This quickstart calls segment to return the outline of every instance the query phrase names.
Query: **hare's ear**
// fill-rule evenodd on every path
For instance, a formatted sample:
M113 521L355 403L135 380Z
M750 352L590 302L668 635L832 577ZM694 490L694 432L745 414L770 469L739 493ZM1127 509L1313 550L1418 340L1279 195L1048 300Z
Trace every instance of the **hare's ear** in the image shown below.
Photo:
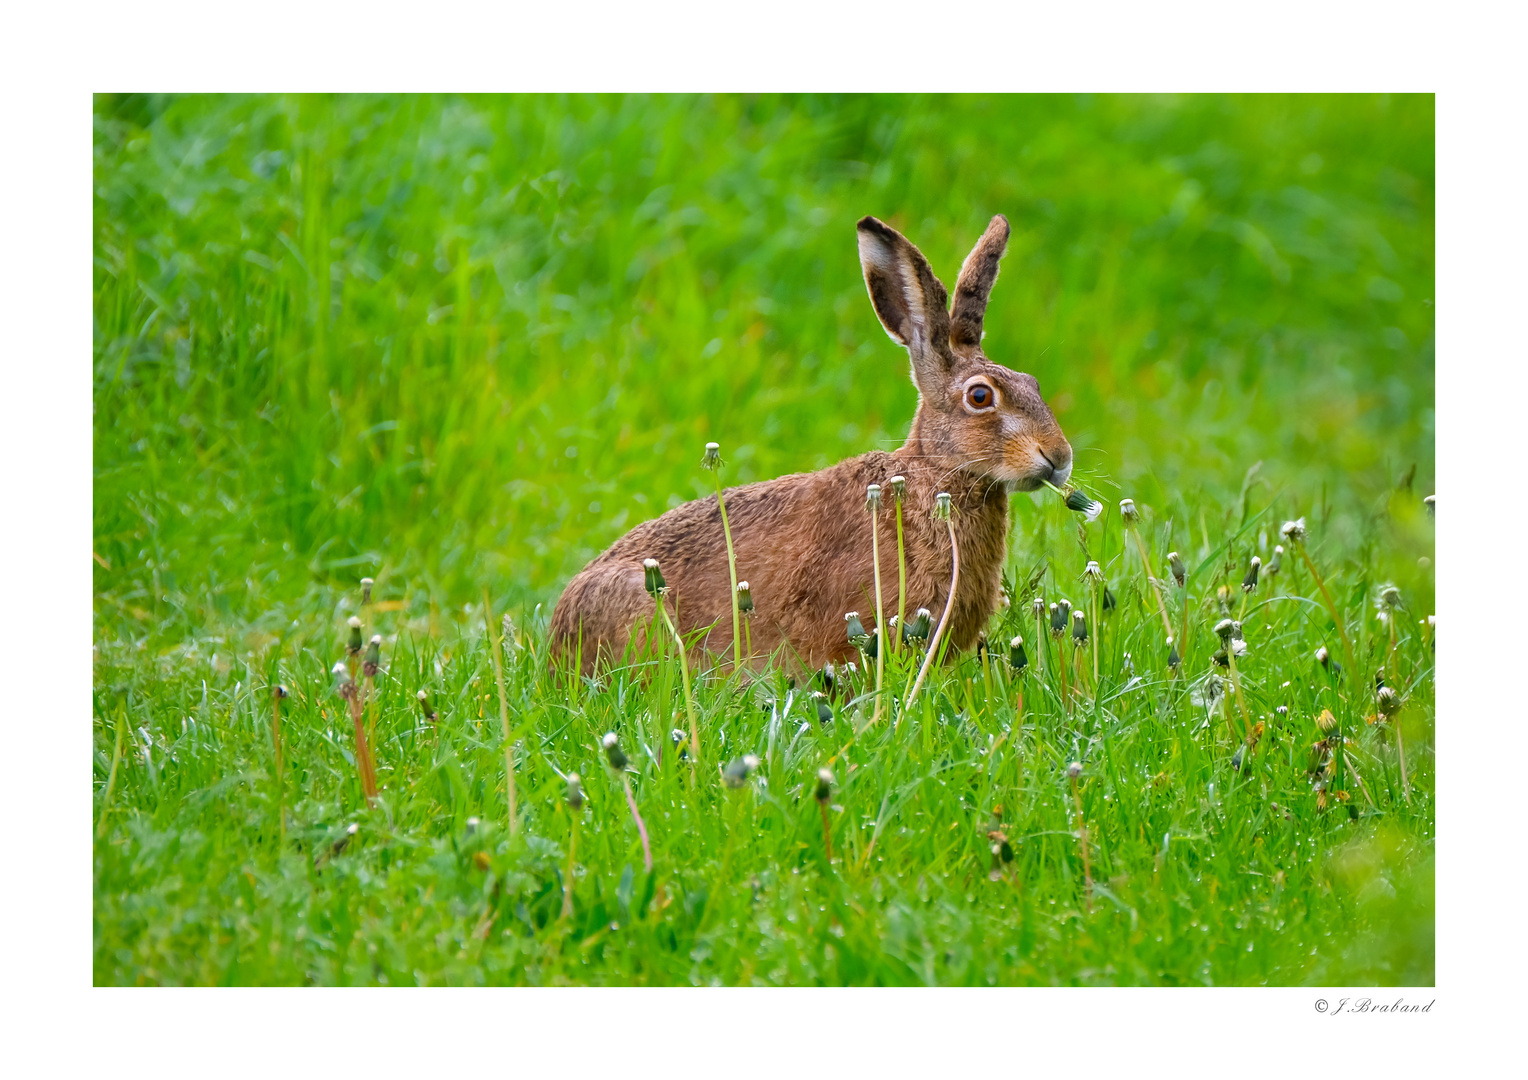
M925 257L906 238L876 218L867 216L858 222L858 248L866 285L873 305L884 328L893 339L910 350L916 380L922 385L925 374L946 373L951 359L948 354L950 326L946 290L933 273Z
M982 339L984 314L992 288L998 276L999 262L1005 252L1010 234L1009 224L1003 215L996 215L963 263L956 284L950 331L951 344L957 347L973 347L979 345Z

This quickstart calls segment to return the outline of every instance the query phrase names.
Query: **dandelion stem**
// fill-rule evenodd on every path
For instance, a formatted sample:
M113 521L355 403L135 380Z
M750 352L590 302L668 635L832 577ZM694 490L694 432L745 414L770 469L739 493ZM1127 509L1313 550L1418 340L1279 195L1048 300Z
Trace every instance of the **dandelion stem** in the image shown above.
M902 498L894 489L894 497L896 505L896 527L898 558L898 588L897 633L888 636L892 639L888 643L892 648L900 650L902 644L901 637L905 625L906 615L906 568L904 546Z
M1035 646L1037 671L1042 680L1045 673L1047 649L1044 622L1044 606L1041 602L1036 609L1036 631Z
M941 618L933 634L930 639L926 655L903 707L904 713L910 708L918 693L936 656L940 642L950 617L959 580L959 554L952 517L945 521L951 543L952 569L951 586Z
M577 812L573 812L571 816L571 830L567 868L564 878L561 918L570 918L573 914L573 891L576 851L579 832L579 817Z
M872 725L879 720L883 706L882 690L886 652L888 647L886 639L892 635L887 634L883 608L881 577L878 542L878 532L879 510L870 511L872 538L872 552L876 601L877 653L876 662L876 702L871 720Z
M1093 670L1093 683L1096 691L1099 681L1099 639L1101 635L1101 623L1099 619L1099 586L1096 582L1093 587L1093 613L1092 636Z
M650 848L649 837L632 792L628 777L623 772L622 777L623 787L630 811L638 830L644 854L644 869L650 873L653 868L653 861Z
M1397 643L1396 614L1395 610L1389 610L1386 619L1389 631L1389 647L1387 655L1387 666L1392 682L1398 682L1396 658ZM1403 791L1403 798L1409 804L1409 783L1405 759L1401 722L1398 715L1393 718L1397 747L1398 759Z
M1084 870L1085 888L1085 902L1087 913L1092 914L1091 900L1092 887L1088 846L1088 835L1083 812L1077 779L1074 775L1071 779L1072 792L1076 809L1077 830Z
M1353 678L1356 671L1352 646L1347 630L1326 586L1309 555L1304 544L1295 545L1318 588L1342 640L1349 678Z
M485 585L483 589L484 614L499 701L506 767L507 789L508 821L511 837L518 834L518 824L516 802L516 783L513 744L507 705L507 699L500 652L500 634L496 632L489 593Z
M1065 657L1063 640L1056 638L1056 666L1060 673L1062 689L1062 703L1064 708L1070 713L1071 703L1071 692L1069 674L1069 666Z
M346 683L347 691L344 695L353 721L357 765L365 797L369 805L375 805L378 794L374 763L365 733L363 711L358 691L353 681Z
M827 805L825 801L819 799L819 805L822 821L826 860L831 864L833 858L831 840L831 833Z
M686 708L691 730L692 778L698 765L700 749L696 711L693 698L684 642L666 609L660 593L656 598L656 607L676 642L681 673Z
M732 629L732 640L734 656L734 672L741 667L740 614L737 588L738 582L734 547L720 478L720 469L716 468L713 473L726 546L731 587Z
M1225 650L1230 672L1235 697L1244 721L1244 737L1250 738L1251 730L1250 716L1242 692L1240 679L1232 641L1227 641Z
M1141 557L1143 574L1154 592L1163 621L1166 635L1171 638L1173 631L1160 581L1153 576L1150 571L1150 563L1145 546L1138 529L1131 529L1130 531L1135 540L1137 548Z

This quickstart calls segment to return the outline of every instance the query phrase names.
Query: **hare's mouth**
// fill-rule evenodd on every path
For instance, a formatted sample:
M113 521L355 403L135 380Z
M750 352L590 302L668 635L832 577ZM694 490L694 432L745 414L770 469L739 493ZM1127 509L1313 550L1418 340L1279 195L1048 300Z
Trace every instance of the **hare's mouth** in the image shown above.
M1065 485L1072 472L1072 464L1070 460L1058 468L1044 452L1037 449L1030 453L1026 462L1028 469L1023 471L1006 463L994 471L998 478L1004 480L1012 492L1032 492L1049 484L1060 487Z

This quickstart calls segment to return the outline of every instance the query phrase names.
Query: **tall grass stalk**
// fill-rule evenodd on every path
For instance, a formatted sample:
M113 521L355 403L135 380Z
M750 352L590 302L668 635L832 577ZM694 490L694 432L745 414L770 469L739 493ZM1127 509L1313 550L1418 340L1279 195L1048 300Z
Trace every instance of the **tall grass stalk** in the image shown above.
M883 708L883 689L885 658L889 645L887 639L892 636L886 632L886 623L884 614L878 541L881 494L879 485L870 485L867 491L867 507L871 524L877 632L875 695L876 699L871 720L872 725L878 721Z
M906 567L903 526L903 496L905 492L905 479L899 475L891 478L888 482L891 489L895 505L897 549L898 557L898 600L895 633L882 636L887 638L883 645L899 651L902 646L902 634L906 624Z
M126 723L125 719L126 705L123 701L114 712L117 712L115 743L96 833L97 840L105 836L112 799L115 791L120 764L124 747Z
M1150 561L1138 528L1126 526L1126 530L1133 538L1140 556L1143 576L1148 584L1148 588L1155 596L1164 628L1165 634L1170 638L1173 634L1173 628L1168 613L1161 582L1153 576L1150 570Z
M1354 679L1357 670L1354 651L1345 623L1323 579L1310 556L1302 538L1291 538L1296 541L1293 545L1298 550L1302 559L1321 595L1325 606L1337 629L1343 646L1345 662L1349 680Z
M1076 832L1079 843L1084 872L1084 893L1086 910L1091 916L1092 910L1092 887L1088 833L1081 801L1078 780L1081 773L1080 763L1074 762L1067 768L1075 808Z
M708 442L702 465L712 473L724 535L727 554L731 594L732 638L735 672L740 670L742 653L738 584L735 553L720 475L719 444Z
M939 493L936 497L935 515L945 522L951 545L951 555L952 565L950 590L939 622L929 641L927 652L903 707L904 713L909 709L916 698L938 653L938 646L942 639L951 613L959 581L959 554L950 503L950 496L946 493Z
M692 776L699 766L700 750L697 713L693 695L684 641L668 612L663 601L663 589L655 595L656 607L676 645L686 709L691 731ZM734 599L737 592L734 588Z
M570 835L567 862L564 875L562 905L560 915L561 919L569 919L573 914L573 895L576 865L576 855L579 836L580 816L577 810L570 810Z
M495 624L490 596L485 585L482 591L484 616L490 654L494 672L500 712L505 761L508 825L511 837L517 836L519 827L517 809L516 776L513 739L509 718L501 654L501 634Z

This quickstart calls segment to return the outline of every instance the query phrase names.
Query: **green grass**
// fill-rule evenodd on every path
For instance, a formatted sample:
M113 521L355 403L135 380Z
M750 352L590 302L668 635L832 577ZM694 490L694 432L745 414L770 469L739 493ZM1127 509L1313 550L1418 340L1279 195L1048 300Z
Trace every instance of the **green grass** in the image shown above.
M1433 348L1433 106L1431 98L493 98L101 98L95 102L94 386L95 720L94 976L97 983L1431 983L1433 979L1433 653L1417 622L1432 612ZM1052 663L1017 680L960 657L903 722L851 738L852 709L818 727L799 692L773 735L759 696L710 675L696 680L704 737L696 784L667 741L683 718L677 666L580 685L547 672L545 617L566 577L634 523L711 489L698 460L708 438L721 442L731 485L898 444L915 402L904 355L880 331L859 278L852 223L871 212L906 230L948 282L990 214L1003 211L1015 232L986 322L989 355L1036 376L1076 450L1078 477L1111 511L1087 526L1049 495L1015 499L1009 575L1014 603L988 634L1035 641L1028 596L1084 598L1084 562L1099 559L1120 607L1104 619L1098 693L1065 705ZM1312 658L1341 644L1307 571L1292 557L1247 603L1243 691L1266 730L1246 772L1231 767L1241 717L1202 705L1221 585L1238 586L1251 553L1269 557L1283 519L1306 516L1311 552L1352 632L1359 670L1338 684ZM385 635L375 719L381 806L362 799L343 702L330 689L363 574L378 579L367 631ZM1169 678L1161 623L1113 504L1127 494L1141 506L1155 574L1172 548L1188 561L1189 648L1180 678ZM522 631L505 669L518 766L519 836L508 837L502 736L480 605L484 585ZM1402 798L1393 732L1365 723L1387 641L1373 602L1386 581L1403 596L1396 666L1412 798ZM1319 812L1306 766L1322 709L1334 713L1369 791ZM654 850L654 875L597 741L620 731ZM559 772L585 777L573 918L559 919L570 829ZM1094 890L1088 911L1067 762L1078 760ZM275 786L269 686L292 687L284 719L286 784ZM811 783L829 760L836 774L829 865ZM986 830L997 808L1014 856L994 882ZM748 752L764 762L743 790L723 787L718 767ZM441 721L427 730L413 696L432 692ZM118 731L125 747L105 805Z

